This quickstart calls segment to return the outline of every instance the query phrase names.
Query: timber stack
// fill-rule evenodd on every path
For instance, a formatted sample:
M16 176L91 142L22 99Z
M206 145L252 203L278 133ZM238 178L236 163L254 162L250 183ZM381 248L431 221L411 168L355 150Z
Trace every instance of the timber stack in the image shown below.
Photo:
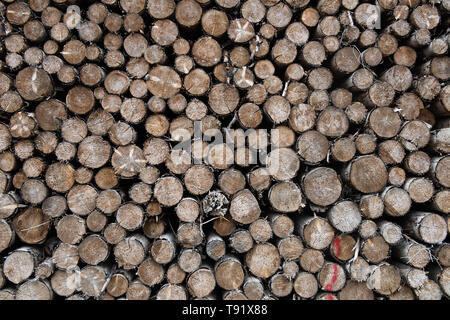
M350 299L435 300L450 298L450 115L449 0L36 0L0 0L0 299L128 299L132 300L241 299L346 300Z

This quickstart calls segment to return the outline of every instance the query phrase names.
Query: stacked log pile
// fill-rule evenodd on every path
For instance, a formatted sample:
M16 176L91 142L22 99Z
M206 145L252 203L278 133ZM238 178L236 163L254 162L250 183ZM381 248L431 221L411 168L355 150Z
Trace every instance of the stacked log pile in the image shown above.
M446 0L315 0L0 0L0 299L228 299L315 299L326 300L369 299L441 299L450 296L450 246L448 242L450 202L450 65L448 36L450 1Z

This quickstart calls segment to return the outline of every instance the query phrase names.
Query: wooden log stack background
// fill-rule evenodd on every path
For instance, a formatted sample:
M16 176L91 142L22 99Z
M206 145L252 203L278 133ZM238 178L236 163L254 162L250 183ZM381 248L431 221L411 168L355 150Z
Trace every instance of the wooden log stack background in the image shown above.
M0 299L328 299L441 299L450 297L450 246L448 242L450 202L450 65L448 36L450 1L446 0L240 0L0 0ZM234 144L212 143L217 134L227 135ZM181 143L190 147L189 151L175 147ZM203 138L195 138L199 129Z

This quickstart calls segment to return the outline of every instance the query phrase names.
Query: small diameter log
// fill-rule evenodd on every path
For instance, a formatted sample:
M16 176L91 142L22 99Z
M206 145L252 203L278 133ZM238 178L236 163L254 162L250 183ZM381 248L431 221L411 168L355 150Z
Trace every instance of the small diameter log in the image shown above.
M208 267L204 266L193 272L187 279L187 288L190 294L198 298L202 298L207 296L213 291L216 286L216 282L213 271Z
M65 297L71 296L79 288L81 279L80 274L75 271L69 271L57 270L50 279L50 283L53 290L57 295Z
M330 251L333 257L339 260L340 261L345 261L349 260L354 257L354 254L356 242L354 238L352 236L345 234L343 234L343 235L335 237L333 241L330 246Z
M4 219L0 219L0 247L0 252L4 251L6 249L13 244L15 238L15 234L12 228L9 223L5 220Z
M127 292L130 280L131 280L131 275L125 272L121 272L119 271L111 276L108 283L106 287L106 292L113 297L117 298L117 297L121 296Z
M256 199L250 190L244 189L235 194L231 200L230 205L230 213L234 220L239 223L245 224L249 224L259 218L261 211Z
M15 86L23 99L30 101L39 101L44 99L50 96L53 91L53 86L52 81L48 73L41 69L38 69L34 67L28 67L19 71L15 79Z
M16 291L14 289L10 288L6 288L1 290L0 291L0 300L15 300Z
M389 174L388 179L389 183L393 185L394 186L401 186L403 185L405 181L406 175L405 171L401 168L397 167L393 167L389 170ZM410 196L411 198L411 193Z
M323 265L325 260L323 252L319 250L306 248L300 257L299 263L302 268L303 269L307 271L312 273L316 273L321 269Z
M412 204L411 199L408 193L404 190L400 188L396 187L387 187L381 195L381 197L384 203L384 210L388 215L396 217L405 215L409 210Z
M274 185L269 191L269 200L272 207L276 210L280 212L294 212L299 210L304 205L301 191L299 187L295 183L289 182L281 182Z
M208 238L206 244L206 254L212 259L216 261L223 257L225 255L226 251L226 244L224 240L219 236L213 233L208 236Z
M157 263L162 264L166 264L170 262L174 259L176 252L176 248L175 239L173 235L168 233L168 234L161 235L158 239L154 240L154 241L150 249L151 256Z
M401 280L401 276L399 270L395 266L384 263L375 267L371 273L367 281L368 287L372 289L378 293L382 295L389 295L397 291L400 287Z
M149 242L146 238L141 235L133 235L133 236L125 238L117 243L114 249L114 256L118 266L126 270L134 269L143 261L149 248Z
M319 286L318 282L313 274L306 272L300 272L294 281L293 287L296 294L305 299L311 298L315 296L319 288Z
M191 273L198 269L200 267L201 263L201 256L199 252L197 250L193 249L183 249L180 253L178 257L178 265L181 269L182 271L187 273Z
M377 223L379 231L380 234L389 245L396 245L400 243L403 238L402 231L401 227L393 222L382 220Z
M246 264L249 269L255 276L260 277L266 279L273 275L276 272L280 265L280 256L277 248L269 243L263 243L261 244L256 244L247 254L245 260Z
M272 226L268 220L261 218L252 223L249 227L249 230L252 237L256 242L265 242L272 238L273 234Z
M423 203L429 201L433 196L435 190L432 181L426 178L409 178L405 183L403 187L408 193L412 201L419 203Z
M150 258L145 259L139 266L137 270L137 274L141 282L150 287L159 284L163 280L164 274L164 270L162 266Z
M285 238L290 236L293 232L295 227L294 224L293 220L287 215L281 214L276 214L269 216L269 222L273 231L274 235L280 238Z
M350 262L346 264L346 269L349 274L351 279L354 280L358 282L365 282L369 276L371 272L371 268L369 264L365 259L361 257L358 257L354 260L350 260Z
M200 228L199 224L193 223L184 223L179 226L177 233L177 240L179 244L186 248L193 248L197 246L202 243L204 235Z
M362 255L368 262L373 263L380 263L388 257L390 251L390 247L388 243L384 239L381 235L375 233L375 235L362 241L361 243L361 247L360 251Z
M46 238L50 228L50 221L49 217L45 216L40 208L35 207L31 207L15 216L12 222L17 236L24 242L30 244L37 244L41 242Z
M433 267L433 268L430 273L430 278L434 280L439 285L441 289L443 294L447 297L449 296L450 283L448 278L450 270L448 267L444 268L437 267Z
M292 279L293 278L298 274L299 270L299 266L297 262L293 261L285 261L282 266L283 273L288 277Z
M185 171L184 180L184 184L189 192L194 195L201 195L207 193L212 187L214 183L214 176L211 169L204 165L195 165Z
M342 289L345 284L346 278L345 272L343 268L338 264L329 262L325 262L322 268L318 274L318 278L319 284L322 290L332 292L338 291Z
M443 244L438 246L433 250L434 254L437 258L439 262L442 266L447 267L450 265L450 248L449 244L445 243Z
M432 200L433 206L435 208L441 212L445 213L449 213L450 212L449 199L450 195L450 191L446 190L442 190L437 192L436 192Z
M142 228L146 236L153 239L163 234L166 227L167 222L163 219L155 218L151 219L147 219L144 224ZM125 230L122 231L125 232Z
M180 284L184 281L186 274L180 267L176 262L168 267L166 274L167 278L167 281L171 284Z
M312 130L304 133L298 138L296 146L299 154L307 163L316 164L323 160L327 157L329 147L329 143L326 137L317 131Z
M425 123L417 120L413 120L404 124L399 134L399 140L405 148L409 151L415 151L418 149L425 147L428 143L430 139L430 133L429 129Z
M180 181L174 177L167 176L159 179L156 183L154 190L154 194L159 203L164 206L173 206L177 204L181 199L183 195L183 188Z
M133 231L142 226L144 215L144 211L140 206L130 203L122 205L118 208L116 214L116 220L119 225L128 231Z
M276 273L270 280L269 286L271 290L271 291L275 296L280 297L285 297L289 295L292 291L293 289L293 284L291 279L286 275L282 273Z
M349 138L340 138L335 141L332 145L330 151L331 149L331 155L336 161L343 162L347 162L349 161L353 158L356 153L356 148L355 144L353 140Z
M380 107L375 109L370 113L369 118L369 126L379 137L386 138L391 138L395 136L398 132L400 130L401 122L400 116L391 108L387 107Z
M187 300L187 293L185 288L179 285L173 284L164 284L158 292L156 298L158 300Z
M79 261L79 255L77 246L65 243L61 243L54 249L52 257L52 261L58 269L65 270L69 270L67 271L73 270L76 268Z
M80 291L84 294L91 297L98 297L102 293L104 285L106 284L108 272L104 267L98 266L88 266L90 265L84 267L81 271L80 276Z
M93 265L97 265L102 262L106 260L109 254L109 248L107 242L97 235L91 235L82 240L79 246L79 255L81 260L88 264Z
M431 158L431 168L432 176L434 180L435 181L441 185L448 188L450 185L450 180L447 173L448 173L448 168L450 165L450 157L446 156L443 157Z
M331 63L333 69L338 72L345 73L351 73L355 71L359 67L360 63L360 54L355 48L351 47L344 47L336 52L333 57Z
M296 228L300 235L307 245L314 249L321 250L329 246L332 241L334 237L334 230L330 224L325 219L318 217L305 216L300 218L299 218L296 224Z
M402 162L405 156L405 151L401 143L395 140L386 140L384 141L378 145L378 154L381 159L387 164L398 164Z
M362 219L358 207L354 202L348 201L343 201L336 204L329 210L328 215L328 219L333 226L338 230L346 233L350 233L357 229L360 224Z
M423 270L410 267L410 266L403 264L396 264L396 266L400 272L401 275L403 280L410 288L415 289L421 288L428 280L428 278L427 274Z
M425 152L419 151L414 151L407 155L405 159L405 169L411 173L415 175L422 175L426 173L430 168L430 162L431 162L430 158Z
M342 189L342 185L336 173L333 169L325 167L322 167L311 170L302 178L302 184L305 195L310 201L316 205L323 207L330 205L337 201L341 194ZM327 190L327 193L323 193L323 190Z
M302 253L304 249L303 244L300 238L296 236L290 236L285 238L278 241L277 246L281 257L286 261L295 260L299 258Z
M239 253L243 253L247 252L252 248L254 244L253 239L249 231L244 229L236 229L230 236L230 245L233 249Z
M126 294L126 298L129 300L149 300L151 292L151 289L138 280L135 280L129 284Z
M214 271L217 285L226 290L235 290L239 288L243 284L244 280L244 270L239 260L233 257L229 256L224 256L221 260L217 262Z
M175 209L178 218L183 222L193 222L196 220L199 215L200 211L200 207L198 203L195 199L187 198L183 198L178 204Z
M44 200L42 204L42 209L44 214L52 218L56 218L61 216L67 209L67 205L66 200L65 198L61 196L55 195L56 196L51 196Z
M442 242L447 237L448 230L445 219L439 215L434 213L426 212L421 212L419 211L410 213L406 219L404 227L407 232L412 236L418 240L430 244L436 244Z
M396 246L393 251L393 255L398 258L405 264L409 265L416 268L423 268L429 263L431 258L430 253L424 245L423 245L406 239Z
M264 291L264 287L262 281L258 278L252 277L250 276L245 279L245 281L243 285L243 289L244 293L248 299L253 300L259 300L263 297Z

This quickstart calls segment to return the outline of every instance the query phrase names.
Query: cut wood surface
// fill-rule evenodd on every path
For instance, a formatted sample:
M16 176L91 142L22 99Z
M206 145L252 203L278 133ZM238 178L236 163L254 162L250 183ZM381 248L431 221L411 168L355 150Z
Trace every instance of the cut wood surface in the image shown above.
M0 274L0 299L137 300L304 300L423 300L449 298L450 117L449 1L389 0L90 0L7 0L0 2Z

